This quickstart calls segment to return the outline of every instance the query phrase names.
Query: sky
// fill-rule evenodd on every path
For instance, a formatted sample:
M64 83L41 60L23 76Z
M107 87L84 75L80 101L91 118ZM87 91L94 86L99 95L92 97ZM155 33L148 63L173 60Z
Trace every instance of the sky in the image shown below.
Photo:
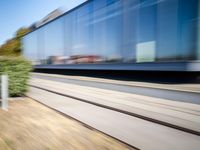
M69 10L82 3L87 0L0 0L0 45L4 43L7 40L13 37L15 33L19 28L24 27L28 27L35 22L39 21L41 19L54 10L60 7L65 11Z

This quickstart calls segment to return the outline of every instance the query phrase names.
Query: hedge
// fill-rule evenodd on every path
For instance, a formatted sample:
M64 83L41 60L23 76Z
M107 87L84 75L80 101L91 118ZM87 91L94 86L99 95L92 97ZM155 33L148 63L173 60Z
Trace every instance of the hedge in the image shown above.
M3 74L7 74L9 77L9 96L13 97L14 96L21 96L26 92L28 87L27 83L29 78L29 74L32 69L31 64L30 62L25 59L21 57L15 57L17 58L9 57L0 57L0 75Z

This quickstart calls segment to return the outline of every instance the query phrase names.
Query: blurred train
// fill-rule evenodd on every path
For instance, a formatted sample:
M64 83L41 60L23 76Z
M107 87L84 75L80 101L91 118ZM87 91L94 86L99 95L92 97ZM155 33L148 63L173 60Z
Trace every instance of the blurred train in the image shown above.
M32 61L36 69L71 69L112 70L167 71L173 71L200 72L200 22L199 18L200 12L200 5L199 0L89 0L75 8L68 11L58 17L28 33L23 38L23 52L24 56Z

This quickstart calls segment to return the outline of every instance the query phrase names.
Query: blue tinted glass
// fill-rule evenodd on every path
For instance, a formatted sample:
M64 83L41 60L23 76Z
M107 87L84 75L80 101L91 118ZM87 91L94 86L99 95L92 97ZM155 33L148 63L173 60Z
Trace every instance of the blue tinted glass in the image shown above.
M107 5L107 0L93 0L92 4L94 8L93 12L94 11L98 11L96 10L103 8Z
M123 55L124 61L135 61L136 48L137 40L138 25L139 9L139 0L125 0L127 1L123 1Z
M64 35L64 41L65 51L65 55L69 57L71 55L72 51L72 46L73 42L72 44L73 34L73 14L71 13L67 15L64 17L64 30L65 28Z
M158 3L157 22L157 60L162 61L171 60L175 60L177 56L178 46L177 39L178 41L178 0L166 0L159 3Z
M92 28L90 26L90 14L89 12L91 8L90 7L89 3L81 8L81 9L77 11L78 15L77 20L77 31L75 36L76 38L76 45L73 45L76 47L74 53L72 54L76 55L80 55L84 57L86 57L93 54L93 51L91 46L92 38ZM83 15L81 14L84 12L88 12Z
M44 30L45 26L43 27L38 29L37 32L38 46L38 58L40 61L40 63L45 64L46 62L45 52L44 43Z
M196 0L190 0L192 1L184 0L164 0L166 1L161 1L158 5L158 11L157 32L157 59L162 61L171 60L183 60L194 59L195 50L197 49L196 47L197 37L196 33L197 27L197 19L198 1Z
M179 45L179 55L180 59L186 60L184 59L194 59L195 57L195 51L197 48L197 38L198 12L198 0L180 0L179 5L179 20L178 18L179 24Z
M118 61L130 62L169 61L195 59L195 54L197 54L198 24L198 12L199 0L90 0L82 6L47 24L33 32L25 36L23 40L24 46L24 54L31 59L35 61L38 59L43 63L55 64L72 63L83 63L112 62L120 62Z
M27 35L23 38L23 48L25 57L26 57L30 60L34 62L32 63L37 63L37 56L38 58L37 54L38 50L37 35L37 31L35 31Z
M121 0L107 0L107 5L109 5L119 1Z
M106 52L106 39L107 41L106 32L106 10L106 0L99 1L95 0L93 4L93 14L90 14L92 18L90 22L90 26L89 27L93 29L93 36L91 44L92 44L93 50L93 54L97 56L98 57L100 57L103 62L105 60Z
M141 0L139 6L140 9L139 14L139 29L138 42L144 42L156 40L155 39L156 21L156 14L157 0Z
M136 8L138 7L139 8L138 23L138 34L136 48L136 62L150 62L155 61L156 45L156 18L157 2L159 1L155 0L141 0L138 6L136 6Z
M79 44L77 36L78 34L78 21L77 17L78 19L77 14L77 9L75 12L74 10L71 14L72 19L71 22L73 27L72 28L72 37L71 35L72 41L72 48L71 53L72 57L73 55L77 55L78 54L78 50L79 46L78 44Z
M122 42L123 37L122 30L123 29L122 24L123 26L122 17L122 2L120 1L116 1L115 3L109 4L107 6L106 17L106 39L107 37L106 44L106 51L107 60L110 61L118 61L122 59Z
M54 64L60 64L64 63L62 59L63 59L64 53L64 46L63 23L63 18L60 18L52 22L45 26L44 30L44 34L45 52L45 58L47 59L47 63Z

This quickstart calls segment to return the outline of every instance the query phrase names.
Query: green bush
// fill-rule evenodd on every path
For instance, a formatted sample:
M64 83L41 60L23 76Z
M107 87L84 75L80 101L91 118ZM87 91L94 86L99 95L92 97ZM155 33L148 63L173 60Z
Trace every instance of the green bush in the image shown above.
M14 58L12 57L0 57L0 74L7 74L9 77L9 96L22 96L27 90L27 83L29 78L29 74L32 68L30 62L21 57Z

